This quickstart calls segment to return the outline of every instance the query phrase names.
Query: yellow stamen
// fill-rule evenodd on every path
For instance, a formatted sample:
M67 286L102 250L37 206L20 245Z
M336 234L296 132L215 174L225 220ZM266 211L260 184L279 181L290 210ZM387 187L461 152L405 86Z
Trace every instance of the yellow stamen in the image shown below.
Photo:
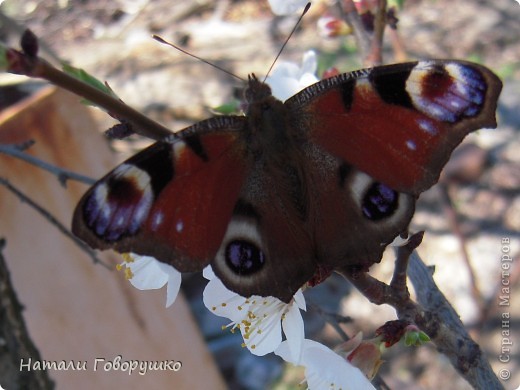
M130 268L125 268L124 272L125 274L125 278L128 280L132 279L134 275L131 270Z
M122 253L122 257L124 261L124 262L131 263L135 261L135 259L128 253L124 253L123 255Z

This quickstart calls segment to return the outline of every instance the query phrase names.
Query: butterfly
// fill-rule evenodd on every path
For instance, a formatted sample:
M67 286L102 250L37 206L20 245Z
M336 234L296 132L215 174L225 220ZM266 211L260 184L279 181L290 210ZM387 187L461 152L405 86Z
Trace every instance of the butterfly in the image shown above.
M365 270L381 259L384 248L398 236L406 234L419 195L437 182L441 171L454 149L467 134L482 127L496 127L495 112L502 84L498 77L483 66L464 61L432 60L382 66L342 74L317 82L283 102L273 97L269 86L251 74L245 93L247 108L244 116L218 116L199 122L141 151L118 166L91 187L81 199L74 213L72 227L73 233L92 247L152 256L182 272L200 271L209 264L227 288L243 296L274 296L288 303L296 291L319 271L340 269Z

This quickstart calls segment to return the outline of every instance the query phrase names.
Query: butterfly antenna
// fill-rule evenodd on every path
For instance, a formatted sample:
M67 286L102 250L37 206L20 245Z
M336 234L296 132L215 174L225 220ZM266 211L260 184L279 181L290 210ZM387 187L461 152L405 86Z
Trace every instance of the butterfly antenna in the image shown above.
M229 75L242 81L242 82L246 82L247 81L224 68L223 68L211 62L189 52L176 45L165 40L159 36L155 35L151 36L157 41L163 44L165 44L191 57L196 59L217 69Z
M274 66L284 49L290 39L295 32L301 22L303 18L310 8L312 2L308 2L305 7L290 33L284 42L275 58L267 72L265 77L264 78L264 83Z

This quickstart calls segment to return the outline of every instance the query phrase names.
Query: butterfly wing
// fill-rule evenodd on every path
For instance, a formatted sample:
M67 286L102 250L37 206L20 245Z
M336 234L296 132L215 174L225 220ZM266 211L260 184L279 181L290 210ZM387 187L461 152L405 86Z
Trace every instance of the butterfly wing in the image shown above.
M218 117L201 122L180 132L169 142L158 142L125 161L90 188L80 201L74 213L72 229L75 234L93 248L102 249L112 248L120 252L131 252L155 257L183 272L200 270L213 259L220 245L248 170L239 138L245 122L244 117Z
M482 66L461 61L424 61L385 66L343 74L316 83L286 101L294 118L299 118L299 126L307 130L309 140L395 190L417 195L436 183L442 169L454 149L468 133L482 127L496 127L495 114L497 99L501 89L501 82L492 72Z

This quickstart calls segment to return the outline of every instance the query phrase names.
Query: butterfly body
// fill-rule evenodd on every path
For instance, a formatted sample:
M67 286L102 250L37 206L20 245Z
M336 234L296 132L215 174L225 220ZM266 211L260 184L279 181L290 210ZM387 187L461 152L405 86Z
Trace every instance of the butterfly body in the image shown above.
M245 95L248 104L245 116L223 116L202 121L148 148L131 158L104 177L86 193L75 211L73 232L93 247L154 256L183 272L200 270L210 264L226 286L244 296L256 295L275 296L286 301L318 271L349 267L366 270L381 259L384 248L397 236L405 233L413 215L416 197L436 182L452 151L468 133L483 126L495 126L494 113L501 83L489 70L478 65L456 61L427 61L381 67L344 74L314 84L284 102L273 97L268 86L251 75Z

